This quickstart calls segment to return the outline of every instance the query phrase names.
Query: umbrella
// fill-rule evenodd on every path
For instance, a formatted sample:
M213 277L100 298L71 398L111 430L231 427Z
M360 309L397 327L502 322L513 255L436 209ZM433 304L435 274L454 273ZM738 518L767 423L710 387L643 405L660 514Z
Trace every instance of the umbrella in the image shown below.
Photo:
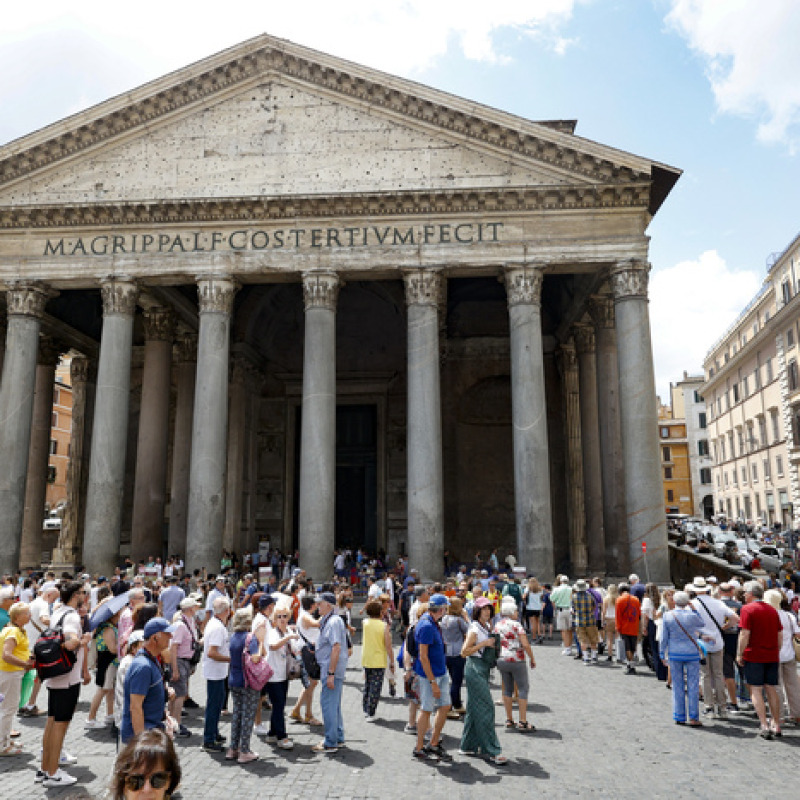
M94 630L124 608L128 603L128 598L129 592L126 591L117 596L113 596L102 602L95 610L90 617L89 622L89 630Z

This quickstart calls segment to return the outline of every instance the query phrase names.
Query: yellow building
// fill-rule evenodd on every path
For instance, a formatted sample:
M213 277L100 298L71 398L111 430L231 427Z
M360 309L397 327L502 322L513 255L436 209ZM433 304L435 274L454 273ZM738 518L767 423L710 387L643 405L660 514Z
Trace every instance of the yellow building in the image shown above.
M686 422L684 418L674 419L673 415L674 407L659 404L659 434L664 501L666 513L694 514L694 507L689 450Z

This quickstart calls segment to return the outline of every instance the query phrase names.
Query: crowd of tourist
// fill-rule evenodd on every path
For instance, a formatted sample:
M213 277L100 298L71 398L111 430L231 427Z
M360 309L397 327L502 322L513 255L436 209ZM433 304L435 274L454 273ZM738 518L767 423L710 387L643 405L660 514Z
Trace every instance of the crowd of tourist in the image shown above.
M254 574L182 575L182 564L170 558L165 569L122 567L111 577L39 575L7 580L0 592L0 756L20 755L14 718L47 715L36 781L48 788L72 785L76 780L66 768L77 760L62 747L83 686L95 680L85 729L110 731L122 748L112 790L126 798L147 782L169 794L181 777L171 739L193 737L182 720L185 708L197 707L190 694L193 675L206 681L202 749L243 765L260 758L252 743L259 736L277 752L294 748L287 721L321 732L314 753L333 753L346 745L342 691L360 623L364 720L376 721L385 685L393 698L400 682L409 709L405 732L415 737L412 758L433 763L452 761L441 740L447 720L462 720L459 754L483 757L500 768L508 762L497 734L490 682L499 676L506 729L534 732L527 713L531 670L536 669L535 649L558 634L562 653L592 668L602 659L619 662L630 675L644 662L672 691L672 718L677 725L701 726L705 717L722 720L753 709L765 740L781 736L785 723L800 724L800 690L795 651L800 634L797 618L800 577L789 569L781 583L696 578L681 591L642 583L636 574L618 585L557 575L552 585L501 571L491 560L476 568L456 567L442 583L423 582L402 561L378 577L374 561L366 560L356 579L334 565L332 580L317 588L290 557L288 570L261 580ZM33 653L39 636L50 637L54 628L61 632L70 663L60 674L45 679L46 711L39 707L41 686ZM366 595L360 613L353 612L354 588ZM294 706L287 710L290 683L300 681ZM220 719L231 710L229 739L221 733Z

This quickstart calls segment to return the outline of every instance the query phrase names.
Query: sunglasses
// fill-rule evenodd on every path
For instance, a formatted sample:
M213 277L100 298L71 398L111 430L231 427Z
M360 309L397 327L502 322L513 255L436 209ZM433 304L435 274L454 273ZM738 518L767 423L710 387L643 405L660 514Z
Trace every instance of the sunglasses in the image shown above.
M288 614L277 614L274 616L278 619L287 618L289 618L290 615Z
M125 780L126 787L131 791L137 792L142 790L148 781L153 789L160 789L167 786L171 777L171 773L164 771L160 771L149 775L135 774L128 775Z

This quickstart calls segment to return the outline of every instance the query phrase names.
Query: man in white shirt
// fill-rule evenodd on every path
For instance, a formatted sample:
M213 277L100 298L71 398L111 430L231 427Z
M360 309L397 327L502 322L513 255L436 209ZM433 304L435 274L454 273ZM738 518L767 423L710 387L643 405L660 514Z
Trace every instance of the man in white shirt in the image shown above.
M381 595L382 591L380 584L373 576L369 576L367 580L368 584L368 592L367 594L368 600L378 599Z
M226 591L225 590L225 578L219 575L216 579L214 587L209 593L207 598L205 607L207 611L212 611L213 607L214 601L219 598L229 599Z
M52 604L58 599L59 593L56 583L51 581L45 583L42 587L40 595L30 603L30 622L25 626L31 652L40 635L49 625ZM20 709L20 716L27 717L36 717L41 713L36 704L41 686L41 682L37 676L27 705Z
M203 637L203 647L202 670L207 683L207 700L206 704L203 748L210 752L223 752L225 739L219 734L219 721L225 699L225 680L228 675L230 663L229 636L226 625L230 616L230 602L227 597L217 597L213 602L212 610L214 615L206 624Z

